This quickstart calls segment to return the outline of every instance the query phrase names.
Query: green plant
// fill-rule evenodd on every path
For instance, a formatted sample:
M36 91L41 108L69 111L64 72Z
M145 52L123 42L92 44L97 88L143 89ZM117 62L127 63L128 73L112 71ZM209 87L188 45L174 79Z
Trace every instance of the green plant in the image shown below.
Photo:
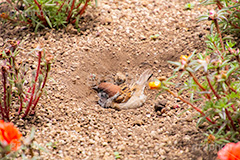
M149 37L153 40L155 40L161 35L157 34L154 34L156 35L152 35Z
M116 159L120 159L121 158L119 154L119 152L114 152L115 158Z
M161 89L166 91L172 95L193 108L199 113L198 126L205 122L209 123L208 130L214 138L215 136L214 142L219 144L231 142L231 141L235 142L239 141L240 137L240 80L239 76L240 72L240 51L238 48L234 48L235 43L223 37L219 27L218 20L224 15L211 10L208 18L207 19L212 21L215 26L217 33L213 33L207 37L207 48L205 52L196 54L195 50L190 56L182 55L180 58L180 62L168 62L176 66L173 75L169 78L162 78L154 82L149 83L149 86L154 89ZM179 92L175 93L171 88L170 85L178 86L172 82L172 78L183 78L184 83L180 85L175 89ZM182 96L182 93L188 94L189 99ZM160 81L162 85L158 85Z
M50 70L51 64L53 57L51 54L47 53L42 49L39 46L32 51L35 53L38 60L36 70L32 70L32 73L29 73L29 69L26 63L22 61L23 57L20 53L19 45L20 41L7 41L2 50L0 50L0 63L2 83L0 95L1 95L0 100L0 107L1 119L10 121L11 117L10 116L10 112L18 109L18 115L22 114L22 118L26 117L29 113L34 114L37 104L44 90L48 77Z
M192 3L188 3L183 7L187 10L190 10L194 8L194 4Z
M69 23L75 24L77 28L78 26L79 20L82 15L86 9L86 8L90 2L90 0L17 0L7 0L7 2L11 8L15 11L13 15L11 16L10 17L10 13L2 13L0 17L6 20L9 20L13 22L20 23L31 26L35 28L35 31L37 31L39 27L47 27L45 26L52 28L52 27L57 28L67 25ZM97 4L97 0L95 0L96 5Z
M208 19L212 19L214 20L211 26L211 31L213 31L213 27L215 24L217 20L220 27L224 32L229 33L234 33L232 32L238 33L240 30L240 12L239 8L240 4L239 1L225 0L206 0L202 2L202 4L209 5L216 5L216 9L211 11L210 13L209 11L210 15L212 11L212 16L206 15L204 15L200 17L200 21L203 20ZM213 17L215 16L216 18Z

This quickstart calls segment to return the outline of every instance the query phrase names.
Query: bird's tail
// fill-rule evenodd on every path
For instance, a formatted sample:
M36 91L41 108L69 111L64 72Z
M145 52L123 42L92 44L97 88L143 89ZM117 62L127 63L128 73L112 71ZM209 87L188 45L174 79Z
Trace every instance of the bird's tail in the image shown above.
M135 83L140 86L145 86L147 82L152 76L153 74L152 75L152 70L150 69L148 69L144 71L140 76L137 82Z

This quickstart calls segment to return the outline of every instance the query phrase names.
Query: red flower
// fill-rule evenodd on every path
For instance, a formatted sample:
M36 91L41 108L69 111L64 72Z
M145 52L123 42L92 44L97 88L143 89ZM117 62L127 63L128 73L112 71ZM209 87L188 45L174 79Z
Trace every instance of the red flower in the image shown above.
M240 160L240 142L236 143L229 143L224 146L218 153L218 159L223 160Z
M15 151L21 146L21 142L19 140L22 136L22 135L16 127L11 123L6 123L2 120L0 120L0 141L3 146L11 145L11 150Z

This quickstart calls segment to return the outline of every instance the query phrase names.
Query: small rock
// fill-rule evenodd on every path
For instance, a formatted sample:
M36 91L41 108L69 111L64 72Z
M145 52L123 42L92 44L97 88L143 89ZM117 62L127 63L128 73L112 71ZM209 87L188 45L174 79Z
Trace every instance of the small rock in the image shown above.
M158 104L155 104L154 108L156 112L159 111L162 113L162 109L166 106L167 102L167 100L161 100L156 103Z
M135 122L134 120L133 126L137 125L140 126L144 124L145 123L141 120L136 120Z
M142 42L143 41L147 39L144 35L140 35L139 38Z
M125 82L126 81L126 77L123 73L119 72L118 72L115 77L115 81L117 84L121 84Z
M67 31L65 32L68 32L72 34L77 34L78 33L77 28L76 30L72 24L68 24L65 30Z

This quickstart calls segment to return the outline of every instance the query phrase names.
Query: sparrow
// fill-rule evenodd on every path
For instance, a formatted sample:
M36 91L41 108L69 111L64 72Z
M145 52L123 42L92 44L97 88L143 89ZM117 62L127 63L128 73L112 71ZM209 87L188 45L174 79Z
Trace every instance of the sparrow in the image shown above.
M125 83L118 85L113 84L108 82L103 82L101 83L97 86L93 87L98 93L99 101L98 99L98 104L104 108L113 108L117 110L120 110L133 109L141 107L144 103L148 97L144 94L144 90L147 82L151 77L152 76L152 72L150 69L146 69L140 76L138 80L133 83L129 85Z

